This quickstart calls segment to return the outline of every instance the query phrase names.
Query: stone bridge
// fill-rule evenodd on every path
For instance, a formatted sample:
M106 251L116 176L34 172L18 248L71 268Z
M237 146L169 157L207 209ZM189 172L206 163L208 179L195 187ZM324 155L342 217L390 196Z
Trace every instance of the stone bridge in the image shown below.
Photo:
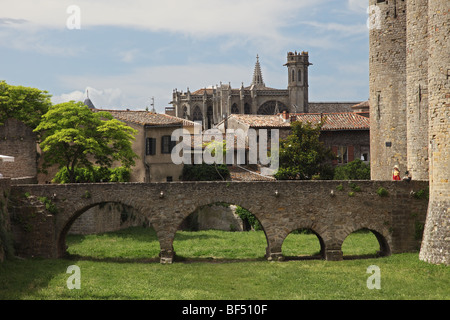
M286 237L293 231L299 229L310 229L319 239L323 258L329 260L343 260L343 255L341 247L348 234L361 229L369 229L376 237L380 245L380 255L385 256L394 253L417 251L420 247L421 235L416 234L425 223L428 201L414 196L419 191L428 188L428 181L399 182L387 181L279 181L273 182L186 182L141 184L137 183L107 184L29 185L11 186L10 202L29 195L48 198L58 211L35 220L32 230L25 231L17 226L24 223L23 208L12 213L11 222L13 229L23 231L14 233L17 251L29 255L57 258L63 257L66 251L65 237L68 231L75 220L90 208L107 203L120 203L132 207L147 218L155 230L160 244L160 263L171 263L174 257L173 243L175 234L185 218L202 206L220 202L238 205L248 210L255 215L263 227L267 242L266 258L279 260L283 259L281 248ZM376 191L383 187L388 193L381 197Z

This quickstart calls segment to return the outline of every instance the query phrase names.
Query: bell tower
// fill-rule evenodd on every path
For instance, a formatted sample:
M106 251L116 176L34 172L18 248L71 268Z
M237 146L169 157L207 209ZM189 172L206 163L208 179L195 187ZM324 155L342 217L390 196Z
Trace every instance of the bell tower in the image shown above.
M287 55L287 62L285 65L288 69L288 83L289 99L290 103L289 108L290 112L297 113L308 113L308 90L309 86L308 79L308 69L310 65L312 65L309 61L309 56L308 52L297 53L289 52Z

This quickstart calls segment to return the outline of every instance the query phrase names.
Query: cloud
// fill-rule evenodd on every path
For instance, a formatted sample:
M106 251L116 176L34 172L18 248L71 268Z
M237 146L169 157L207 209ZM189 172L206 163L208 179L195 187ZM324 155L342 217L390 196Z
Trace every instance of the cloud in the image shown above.
M105 0L90 1L86 0L80 0L75 3L80 8L81 29L96 26L113 26L137 28L152 31L164 31L181 33L201 37L235 34L243 34L260 37L273 37L277 35L280 27L285 27L295 18L295 14L300 14L302 9L312 5L310 0L229 0L225 1L217 0L197 0L193 1L181 0L135 0L131 1ZM67 8L74 4L72 0L22 0L10 2L7 6L2 8L2 15L10 19L27 19L34 27L47 27L61 29L66 28L66 23L72 13L67 13Z
M125 74L104 76L92 74L86 74L78 76L60 75L58 79L60 84L66 88L80 88L76 90L57 94L52 98L53 103L59 103L72 100L83 101L86 97L86 90L89 90L89 97L97 108L104 109L144 109L149 106L151 97L155 97L155 103L158 111L163 112L165 107L169 105L173 90L186 91L189 87L192 92L196 90L214 85L219 85L221 81L225 83L231 82L233 87L239 87L242 81L249 85L253 71L253 66L232 65L224 64L207 64L200 63L187 65L171 65L137 68Z

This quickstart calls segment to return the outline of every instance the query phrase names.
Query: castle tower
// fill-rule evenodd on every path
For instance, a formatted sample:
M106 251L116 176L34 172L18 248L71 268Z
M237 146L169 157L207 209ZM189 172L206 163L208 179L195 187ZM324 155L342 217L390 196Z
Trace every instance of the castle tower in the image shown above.
M407 77L406 91L407 107L407 168L410 172L414 180L429 180L428 147L428 130L423 129L428 127L428 0L408 0L407 5L407 61L406 65Z
M427 216L420 255L420 259L435 264L445 264L450 265L450 187L449 183L450 167L450 123L449 119L450 115L450 30L449 25L450 1L428 0L428 25L429 47L428 71L429 131L429 146L430 196Z
M309 88L308 77L308 69L310 65L308 52L297 53L289 52L287 56L287 62L285 65L288 69L288 86L290 105L289 107L291 112L306 113L308 112L308 92Z
M406 104L406 2L399 0L370 0L370 9L378 22L370 30L370 50L369 54L370 88L370 112L371 126L370 130L371 140L371 170L372 180L392 180L392 169L397 164L403 174L407 169L407 151Z

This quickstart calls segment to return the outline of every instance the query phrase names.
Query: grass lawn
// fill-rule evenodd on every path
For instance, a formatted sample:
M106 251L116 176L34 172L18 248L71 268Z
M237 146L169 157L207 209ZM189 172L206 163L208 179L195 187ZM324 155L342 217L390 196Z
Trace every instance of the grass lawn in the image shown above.
M281 262L268 262L264 258L266 244L263 232L224 232L220 231L178 232L174 242L177 259L173 265L160 265L158 257L159 245L152 229L133 228L122 231L90 236L70 236L67 240L71 257L67 259L13 259L0 264L0 299L96 299L205 300L293 300L376 299L389 300L412 299L431 299L450 300L450 267L427 264L418 259L418 253L398 254L383 258L353 259L337 262L309 259L291 259ZM313 256L320 248L317 236L306 234L290 234L282 248L286 257ZM378 250L375 237L370 233L355 233L348 237L343 246L344 255L370 255ZM81 289L68 290L67 281L71 274L65 273L70 265L79 266L81 273ZM368 290L367 281L371 274L367 273L367 268L373 264L380 268L381 289Z

